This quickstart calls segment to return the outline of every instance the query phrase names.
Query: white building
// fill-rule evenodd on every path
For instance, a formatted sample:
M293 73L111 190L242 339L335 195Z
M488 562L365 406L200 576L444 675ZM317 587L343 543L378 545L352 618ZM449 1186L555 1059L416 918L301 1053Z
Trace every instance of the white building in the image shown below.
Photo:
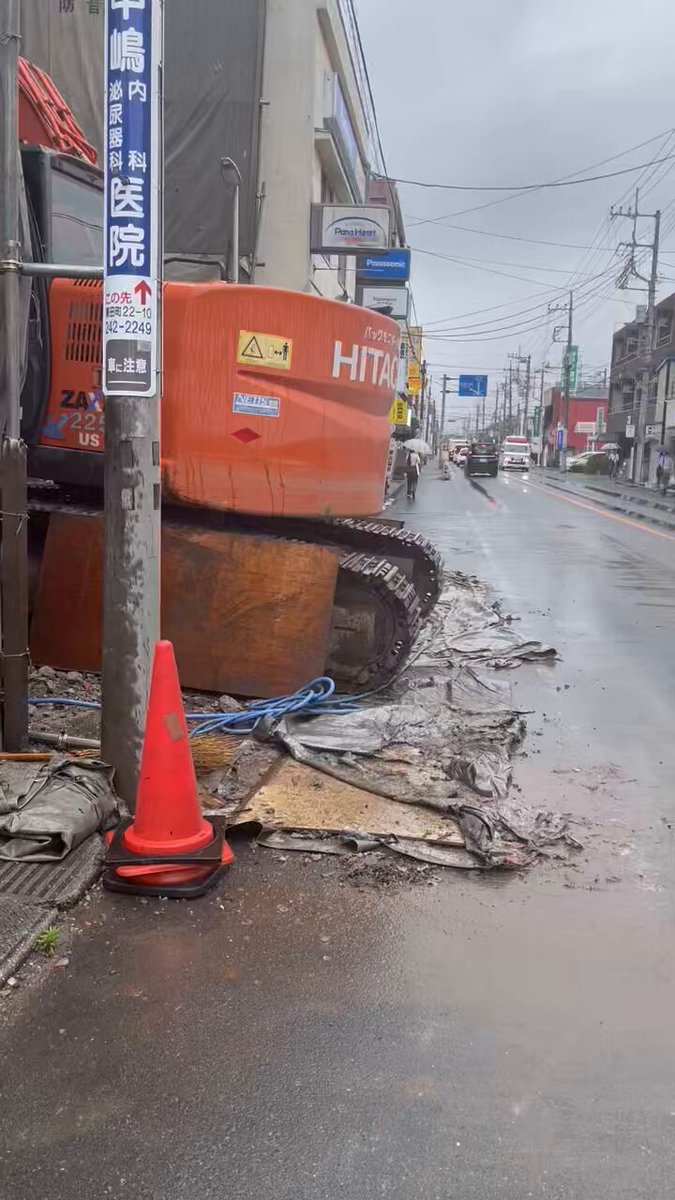
M338 0L268 0L263 67L262 108L259 154L259 178L264 191L257 251L256 283L314 292L327 297L353 301L355 290L355 258L310 254L310 209L312 203L364 203L367 197L367 182L372 153L368 129L367 103L354 65L359 61L351 44Z

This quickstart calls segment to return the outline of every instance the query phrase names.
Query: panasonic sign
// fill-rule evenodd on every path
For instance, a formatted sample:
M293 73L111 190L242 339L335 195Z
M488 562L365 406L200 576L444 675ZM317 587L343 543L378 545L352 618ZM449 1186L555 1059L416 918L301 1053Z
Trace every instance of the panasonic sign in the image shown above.
M360 254L367 250L386 250L390 247L391 210L383 205L367 206L313 205L311 215L311 249L313 253L334 254Z

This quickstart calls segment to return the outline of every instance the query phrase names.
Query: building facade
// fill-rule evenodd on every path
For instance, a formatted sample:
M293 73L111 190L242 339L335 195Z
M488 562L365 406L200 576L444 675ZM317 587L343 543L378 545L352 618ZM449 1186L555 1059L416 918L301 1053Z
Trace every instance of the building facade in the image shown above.
M608 423L608 432L619 445L623 457L629 458L634 448L641 400L643 407L643 419L647 433L642 461L641 480L647 482L654 480L661 436L662 405L659 398L656 365L675 353L675 293L656 304L655 315L655 368L647 395L645 382L648 363L647 347L646 307L637 307L635 319L618 329L613 335L610 380Z
M312 204L360 205L366 203L387 203L389 197L378 199L369 179L375 155L371 134L372 117L358 66L359 58L338 0L267 0L259 171L263 198L255 282L316 293L335 300L354 301L356 294L355 256L312 254L310 247L310 217ZM404 238L400 210L396 204L392 244L401 245Z
M403 245L403 226L396 194L379 195L373 168L380 168L374 132L375 120L352 9L346 0L203 0L197 6L173 0L164 7L164 129L165 151L164 224L167 277L217 278L234 276L232 233L237 173L240 178L238 280L316 293L336 300L356 300L355 258L350 255L315 255L310 250L311 204L387 204L394 214L392 245ZM43 21L42 4L21 0L22 54L49 72L100 156L103 143L104 2L53 6L51 20Z
M612 440L606 430L607 422L608 395L607 387L600 385L584 387L579 394L571 395L569 399L569 423L567 445L570 452L579 453L604 442ZM543 433L543 464L551 463L557 457L557 429L563 426L564 400L562 389L554 386L545 393Z

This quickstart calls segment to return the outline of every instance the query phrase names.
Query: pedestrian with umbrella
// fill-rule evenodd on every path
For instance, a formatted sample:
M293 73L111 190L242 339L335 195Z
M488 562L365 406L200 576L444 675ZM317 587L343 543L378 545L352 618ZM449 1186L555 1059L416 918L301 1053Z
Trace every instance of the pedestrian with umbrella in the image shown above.
M421 454L432 454L431 449L423 439L415 438L403 442L407 452L406 463L407 495L408 500L415 500L421 467Z

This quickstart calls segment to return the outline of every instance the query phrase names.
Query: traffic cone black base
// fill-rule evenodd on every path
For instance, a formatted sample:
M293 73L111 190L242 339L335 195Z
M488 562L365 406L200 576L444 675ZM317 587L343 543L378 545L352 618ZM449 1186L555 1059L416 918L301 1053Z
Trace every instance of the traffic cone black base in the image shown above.
M222 831L214 826L213 840L198 851L168 856L164 854L139 855L126 849L123 835L132 822L128 820L116 829L109 841L102 883L105 889L119 893L176 898L194 898L203 895L219 880L234 857Z

